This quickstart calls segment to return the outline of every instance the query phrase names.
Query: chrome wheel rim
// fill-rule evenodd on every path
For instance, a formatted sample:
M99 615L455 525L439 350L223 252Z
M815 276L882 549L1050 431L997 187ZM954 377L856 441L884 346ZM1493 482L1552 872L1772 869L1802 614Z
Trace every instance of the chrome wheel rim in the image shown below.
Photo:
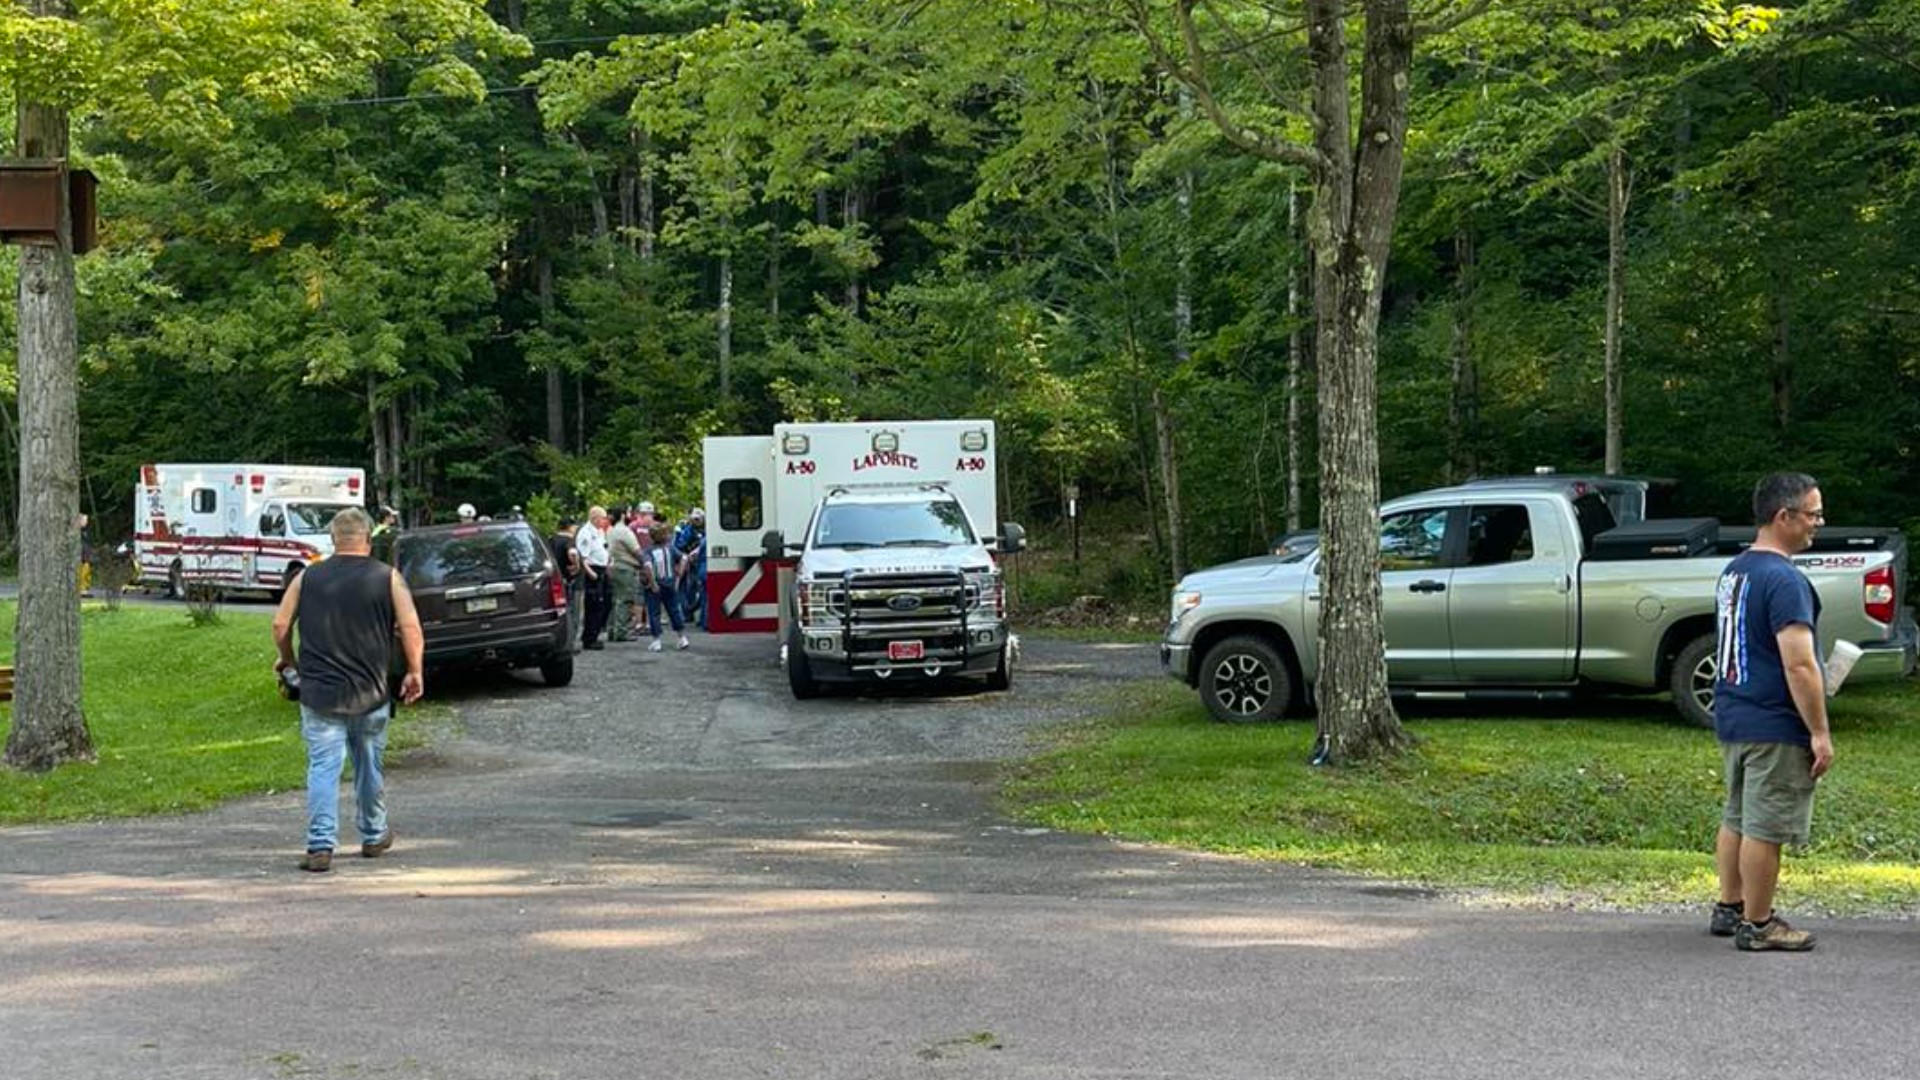
M1223 658L1214 672L1215 698L1225 711L1235 716L1244 717L1255 715L1267 705L1273 695L1273 677L1267 666L1256 657L1246 654L1236 654Z
M1714 699L1714 689L1718 673L1717 654L1709 651L1693 669L1690 679L1690 695L1694 703L1707 715L1711 716Z

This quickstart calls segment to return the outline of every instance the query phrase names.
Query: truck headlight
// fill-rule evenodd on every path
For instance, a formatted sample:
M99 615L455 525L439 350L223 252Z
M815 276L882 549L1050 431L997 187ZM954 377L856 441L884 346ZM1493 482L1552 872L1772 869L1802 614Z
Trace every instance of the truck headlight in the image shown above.
M1202 595L1200 591L1187 589L1176 589L1172 595L1170 622L1177 622L1183 615L1197 607L1201 603Z
M971 611L991 612L995 617L1005 617L1005 599L1004 582L997 572L968 573L966 581L966 610Z
M805 626L821 620L837 620L843 615L846 602L846 591L838 582L808 582L801 585L799 590L800 610L800 621Z

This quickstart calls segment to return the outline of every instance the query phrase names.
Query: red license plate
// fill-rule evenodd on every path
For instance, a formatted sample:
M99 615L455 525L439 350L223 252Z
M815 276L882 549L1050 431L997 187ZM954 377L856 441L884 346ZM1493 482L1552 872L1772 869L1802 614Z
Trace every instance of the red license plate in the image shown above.
M905 641L903 642L890 642L888 648L889 659L893 661L910 661L924 659L924 646L922 641Z

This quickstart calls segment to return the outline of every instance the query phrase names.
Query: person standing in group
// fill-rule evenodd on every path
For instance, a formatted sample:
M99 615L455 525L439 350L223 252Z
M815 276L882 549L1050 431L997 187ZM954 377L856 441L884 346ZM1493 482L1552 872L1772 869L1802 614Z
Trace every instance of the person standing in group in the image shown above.
M632 524L632 515L623 509L614 514L613 524L607 535L612 594L612 606L608 634L610 642L631 641L635 635L639 619L639 583L641 568L641 546Z
M642 584L645 590L648 626L653 641L649 648L655 652L662 651L661 613L664 608L672 627L679 634L677 647L683 650L689 648L690 643L684 632L685 625L680 606L676 585L679 568L669 538L667 527L662 523L651 530L652 544L645 552L642 567Z
M600 636L606 624L611 605L611 595L608 564L609 556L606 539L608 517L605 508L594 506L588 511L588 524L577 531L574 540L584 577L583 593L586 600L582 636L582 648L586 650L605 649Z
M570 650L577 652L584 615L581 583L582 577L580 560L574 541L577 527L570 517L562 517L549 543L556 570L562 576L568 608L568 640Z
M372 553L374 558L391 564L391 556L398 533L399 525L399 514L392 506L383 505L379 507L377 519L372 530Z
M93 559L93 549L89 526L89 516L81 513L77 518L77 526L79 547L78 578L78 589L81 595L90 595L92 587Z
M678 591L686 621L696 624L702 630L706 629L705 593L706 543L704 510L695 506L675 534L672 546L679 557L681 570L678 586Z
M1751 548L1731 561L1720 575L1716 598L1718 668L1713 707L1716 732L1723 754L1727 800L1715 845L1720 894L1708 927L1715 936L1730 936L1741 951L1804 951L1814 947L1814 935L1792 927L1772 910L1783 845L1808 841L1816 781L1831 768L1834 750L1827 717L1824 678L1817 652L1818 596L1790 557L1808 549L1824 519L1823 497L1814 478L1800 473L1776 473L1758 481L1752 499L1758 533Z
M336 514L329 526L335 554L300 573L288 587L273 620L272 635L279 656L273 667L277 676L291 667L296 672L303 738L308 750L306 852L298 865L311 872L329 871L338 833L339 782L345 758L352 759L358 828L363 858L380 857L392 848L393 832L387 821L382 761L392 704L389 694L396 635L406 667L399 694L403 703L415 703L423 693L424 636L410 593L397 571L371 557L371 521L363 511L351 507Z

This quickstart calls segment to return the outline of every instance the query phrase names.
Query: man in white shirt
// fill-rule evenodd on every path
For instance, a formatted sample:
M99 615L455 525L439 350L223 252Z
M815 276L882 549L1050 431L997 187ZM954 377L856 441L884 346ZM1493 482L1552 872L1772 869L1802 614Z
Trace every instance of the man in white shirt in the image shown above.
M599 650L605 647L600 638L612 606L609 566L609 552L606 539L609 522L607 512L603 507L595 506L588 511L589 523L577 531L574 544L580 558L585 578L584 592L586 604L585 620L582 636L582 649Z

